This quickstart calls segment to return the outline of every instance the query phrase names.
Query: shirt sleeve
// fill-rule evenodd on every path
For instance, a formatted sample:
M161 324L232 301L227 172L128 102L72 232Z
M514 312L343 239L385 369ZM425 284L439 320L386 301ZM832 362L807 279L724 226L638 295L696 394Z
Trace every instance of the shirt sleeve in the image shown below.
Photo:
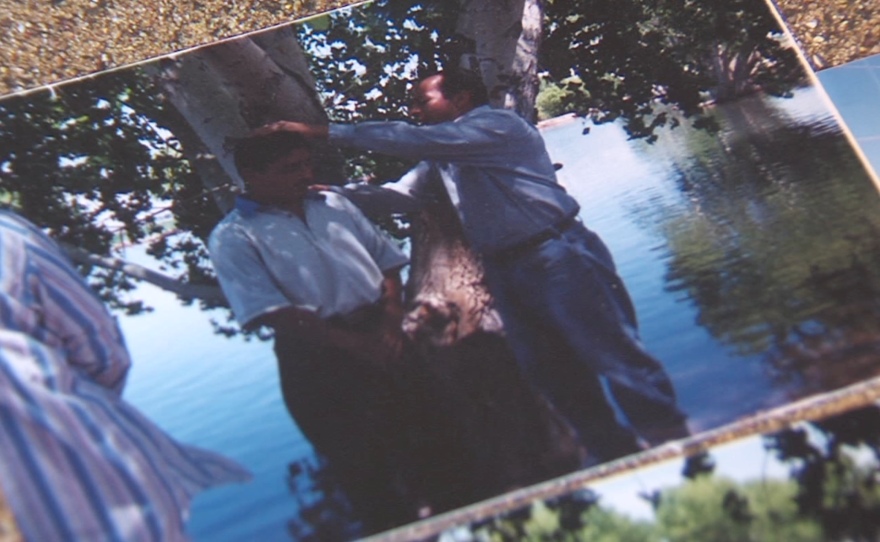
M491 110L468 118L463 117L455 121L431 125L418 126L402 121L372 121L349 125L332 123L329 128L329 141L403 158L447 161L462 164L482 164L506 153L515 140L527 136L529 127L527 123L507 112Z
M288 307L295 307L314 312L318 307L297 306L279 289L262 260L257 249L244 232L230 224L221 224L211 235L209 242L210 257L222 289L240 326L245 328L260 316Z
M347 214L351 221L360 241L370 254L377 265L383 272L399 268L409 263L409 259L389 236L380 230L374 225L349 201L343 197L338 197L339 203L342 208Z
M421 162L398 180L380 185L361 183L351 183L341 187L332 187L333 191L346 197L363 213L371 217L385 216L389 214L415 212L422 209L432 201L426 188L432 166L427 162Z
M22 332L51 348L63 350L65 362L77 368L97 383L119 395L123 389L131 361L116 321L56 244L33 226L5 215L0 230L3 248L4 264L1 276L4 313L2 320L4 328Z

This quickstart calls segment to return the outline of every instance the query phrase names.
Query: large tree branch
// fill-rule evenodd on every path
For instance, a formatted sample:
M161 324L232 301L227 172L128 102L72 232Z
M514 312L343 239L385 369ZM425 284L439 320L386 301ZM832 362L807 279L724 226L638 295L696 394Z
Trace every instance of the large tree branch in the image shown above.
M114 257L96 255L85 250L65 243L58 243L73 261L86 265L94 265L119 271L133 278L144 281L174 293L184 300L191 300L198 299L213 303L227 304L226 299L219 287L211 286L186 284L176 279L133 263Z

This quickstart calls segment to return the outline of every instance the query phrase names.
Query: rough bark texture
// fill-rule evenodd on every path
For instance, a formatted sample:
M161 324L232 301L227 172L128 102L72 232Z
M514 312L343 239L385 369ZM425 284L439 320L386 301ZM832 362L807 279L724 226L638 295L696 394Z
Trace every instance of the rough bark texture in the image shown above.
M240 186L242 182L234 166L230 145L232 139L246 135L250 130L271 121L281 119L323 124L328 120L315 95L314 85L291 27L271 34L233 40L163 61L157 80L165 96L174 106L188 126L172 126L173 131L185 134L194 130L201 142L196 165L207 187L211 188L231 182ZM314 148L317 182L333 183L341 177L339 154L325 145ZM217 164L225 174L218 179Z
M444 192L435 196L438 203L421 214L414 224L412 271L408 288L411 308L404 325L405 331L417 346L420 356L441 395L446 412L455 422L475 476L471 482L476 496L482 498L551 478L577 469L587 457L570 427L540 394L536 393L524 376L503 336L501 321L492 306L491 296L484 283L481 263L465 242L460 222Z
M473 43L476 51L462 59L461 65L468 69L480 69L493 106L504 106L508 91L516 82L512 69L516 51L516 46L522 31L522 17L524 0L461 0L461 10L456 28L457 33Z
M517 43L515 56L512 70L514 75L515 86L508 93L504 104L506 108L517 110L526 120L532 123L536 121L537 113L535 105L540 86L540 81L538 75L538 51L540 47L542 35L544 11L544 0L526 0L524 5L522 19L522 32Z

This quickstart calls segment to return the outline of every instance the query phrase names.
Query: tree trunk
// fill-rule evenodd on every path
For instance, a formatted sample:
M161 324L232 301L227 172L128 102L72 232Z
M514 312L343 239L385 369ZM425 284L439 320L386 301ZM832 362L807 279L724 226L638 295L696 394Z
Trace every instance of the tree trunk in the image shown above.
M516 77L513 71L513 66L517 51L517 44L523 29L523 12L524 0L461 0L461 10L455 32L475 44L475 51L461 60L462 67L473 70L479 69L489 94L492 105L498 107L505 106L510 89L516 86Z
M462 0L456 33L474 44L474 53L466 54L461 60L462 67L479 71L482 75L493 106L515 110L528 121L534 123L536 116L534 106L539 86L537 71L537 57L541 39L544 7L544 0Z
M482 265L465 240L460 222L442 186L438 186L437 203L422 213L413 225L412 270L407 288L411 307L404 324L404 330L418 348L419 358L439 391L441 407L457 426L458 445L466 451L472 477L470 483L474 500L485 498L577 470L586 458L586 451L580 446L572 429L525 377L504 337L502 322L492 306L492 298L484 282Z
M544 0L526 0L523 10L522 21L522 32L517 43L513 67L515 86L508 90L504 106L509 109L514 109L530 123L535 123L537 116L535 105L540 85L538 74L538 55L542 34L544 11Z
M581 466L586 454L571 428L525 377L504 337L503 326L484 282L482 262L466 242L460 221L443 188L438 185L437 204L423 212L414 223L412 263L408 293L412 309L404 326L441 391L449 416L458 421L462 444L469 452L478 475L474 482L485 497L567 473ZM538 0L523 2L463 1L458 33L475 40L477 60L485 83L497 102L516 106L519 113L532 118L537 87L537 50L541 29L542 6ZM528 35L520 36L520 28L529 28Z
M166 61L154 75L165 96L186 121L187 126L171 126L173 133L195 131L208 153L200 152L201 174L212 160L222 168L224 176L216 179L216 169L203 179L209 189L228 182L243 186L234 164L230 146L235 138L243 137L253 129L274 120L293 120L311 123L327 123L327 117L316 95L315 86L292 28L287 27L254 36L211 45ZM342 178L340 154L325 144L314 148L316 183L335 184Z

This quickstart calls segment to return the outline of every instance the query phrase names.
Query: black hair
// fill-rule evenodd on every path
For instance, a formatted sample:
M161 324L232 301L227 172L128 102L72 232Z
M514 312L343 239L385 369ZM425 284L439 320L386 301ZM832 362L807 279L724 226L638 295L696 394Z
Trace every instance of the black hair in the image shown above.
M480 106L489 103L489 96L480 74L474 71L459 68L444 70L426 76L421 79L423 80L432 75L442 75L440 89L446 99L451 99L461 92L467 92L471 98L471 102L474 107Z
M294 132L278 131L263 135L247 137L236 141L233 152L235 165L239 173L244 177L244 171L250 171L263 172L273 163L299 149L311 150L309 143L305 136Z

